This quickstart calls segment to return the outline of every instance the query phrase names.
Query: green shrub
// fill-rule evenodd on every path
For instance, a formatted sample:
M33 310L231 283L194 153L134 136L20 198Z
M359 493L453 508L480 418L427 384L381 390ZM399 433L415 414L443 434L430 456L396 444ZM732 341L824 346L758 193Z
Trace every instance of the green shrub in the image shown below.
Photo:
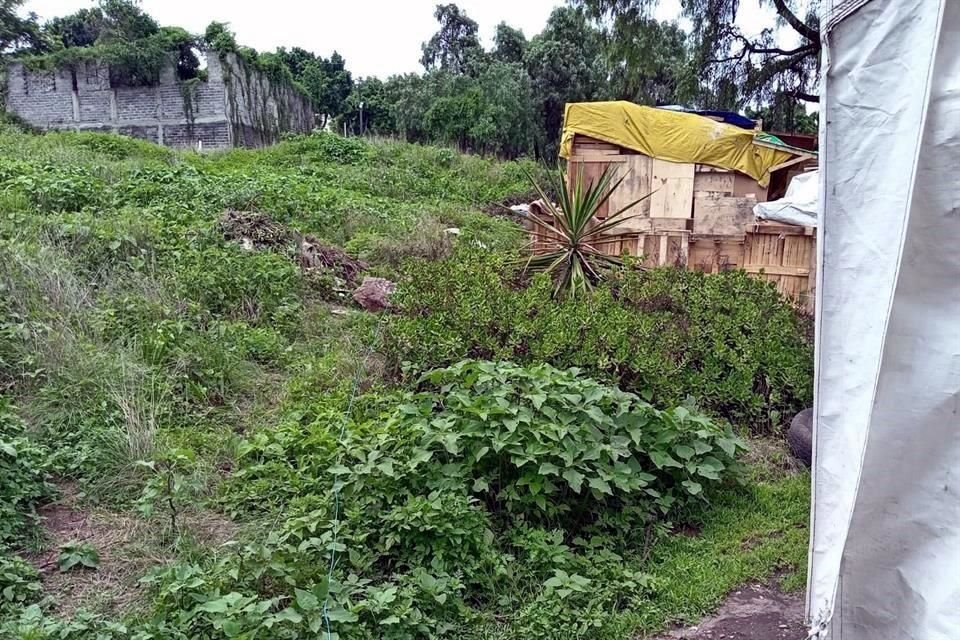
M0 548L9 543L16 543L34 523L37 505L53 496L53 487L47 482L47 472L49 464L49 454L45 449L30 440L25 434L22 423L14 414L8 400L0 395Z
M40 600L42 592L39 573L33 565L18 556L8 556L0 550L0 621L5 620L13 614L18 613L28 606Z
M693 398L709 413L765 433L812 400L812 346L805 340L801 319L771 285L735 271L712 275L670 268L626 271L619 280L578 299L552 300L551 282L541 276L519 286L507 255L461 250L449 261L408 263L393 300L398 309L385 331L385 349L394 373L412 367L415 372L450 364L464 358L507 359L523 363L547 362L561 368L575 366L593 376L636 392L649 392L658 405L673 406Z

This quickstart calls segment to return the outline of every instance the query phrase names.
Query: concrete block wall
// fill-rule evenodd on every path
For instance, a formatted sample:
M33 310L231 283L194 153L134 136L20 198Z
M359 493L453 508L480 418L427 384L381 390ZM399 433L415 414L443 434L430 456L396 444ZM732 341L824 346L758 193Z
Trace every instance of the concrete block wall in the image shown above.
M291 87L277 86L258 72L250 69L232 53L222 60L214 54L208 57L208 81L180 82L172 63L162 71L156 86L111 86L110 69L105 63L85 62L74 67L45 71L31 70L17 61L7 67L6 108L34 126L43 129L110 131L174 147L218 149L234 146L260 146L277 141L283 131L307 132L313 128L313 115L308 100Z

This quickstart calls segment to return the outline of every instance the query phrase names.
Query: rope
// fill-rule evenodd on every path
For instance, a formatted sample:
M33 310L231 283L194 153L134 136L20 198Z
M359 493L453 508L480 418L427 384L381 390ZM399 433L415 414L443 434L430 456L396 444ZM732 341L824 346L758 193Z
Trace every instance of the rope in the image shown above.
M343 416L338 437L338 446L337 465L341 464L343 452L342 443L363 375L365 365L379 339L385 314L381 314L376 326L374 334L366 349L358 359L356 370L353 377L351 390L346 409ZM330 623L329 612L329 592L333 579L333 572L336 564L337 552L338 533L340 522L340 482L335 482L333 491L334 497L333 535L331 545L330 558L327 576L327 593L325 594L322 614L325 625L326 640L333 640Z

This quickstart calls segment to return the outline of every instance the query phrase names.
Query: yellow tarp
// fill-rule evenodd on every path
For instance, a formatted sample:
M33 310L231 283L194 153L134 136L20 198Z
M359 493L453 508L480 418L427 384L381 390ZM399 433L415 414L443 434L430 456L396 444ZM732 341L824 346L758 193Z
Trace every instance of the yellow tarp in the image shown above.
M581 134L633 150L651 157L678 163L698 163L741 172L754 178L762 186L769 184L769 168L795 157L794 153L754 144L754 132L698 115L642 106L624 101L611 102L569 103L566 107L560 154L564 158L569 158L572 152L574 134Z

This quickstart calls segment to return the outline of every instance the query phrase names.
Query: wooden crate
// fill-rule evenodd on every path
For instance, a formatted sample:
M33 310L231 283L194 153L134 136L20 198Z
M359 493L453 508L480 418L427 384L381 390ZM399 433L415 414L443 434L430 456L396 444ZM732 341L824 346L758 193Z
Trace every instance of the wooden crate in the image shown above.
M743 270L774 283L783 295L792 299L805 308L812 311L815 297L816 240L815 228L777 224L761 224L757 223L745 234Z

